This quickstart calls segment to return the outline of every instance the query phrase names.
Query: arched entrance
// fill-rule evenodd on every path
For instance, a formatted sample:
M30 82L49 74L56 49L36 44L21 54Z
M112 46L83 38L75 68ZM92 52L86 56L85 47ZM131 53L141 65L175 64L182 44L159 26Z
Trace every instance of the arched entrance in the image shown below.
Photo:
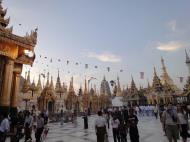
M49 102L48 103L48 110L49 112L53 112L53 102L51 101Z

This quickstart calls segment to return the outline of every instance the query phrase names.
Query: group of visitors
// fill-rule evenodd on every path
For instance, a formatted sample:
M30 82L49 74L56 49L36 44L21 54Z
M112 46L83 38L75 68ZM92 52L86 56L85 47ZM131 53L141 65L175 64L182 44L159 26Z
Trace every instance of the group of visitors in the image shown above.
M137 125L138 123L138 119L135 112L135 109L131 107L127 108L128 107L124 107L121 109L117 108L101 111L98 112L98 117L95 121L95 127L97 138L97 142L105 142L107 138L107 132L109 128L109 123L110 117L111 119L111 123L113 135L114 142L127 142L127 134L129 131L129 134L131 142L139 142L139 134Z
M14 120L6 113L1 113L0 116L0 142L5 142L7 136L9 135L11 139L11 142L19 142L24 136L25 142L32 141L32 132L34 132L35 136L36 142L40 142L41 136L48 121L48 115L45 113L39 113L38 115L32 111L30 113L27 109L27 111L20 111L15 117L14 115Z
M170 142L177 142L177 140L179 139L179 135L180 137L181 135L183 142L187 142L187 138L190 137L190 134L188 132L189 127L188 116L189 118L188 114L189 110L188 109L185 105L175 105L169 104L163 108L165 108L166 109L161 112L161 120L163 128L163 130L169 141Z

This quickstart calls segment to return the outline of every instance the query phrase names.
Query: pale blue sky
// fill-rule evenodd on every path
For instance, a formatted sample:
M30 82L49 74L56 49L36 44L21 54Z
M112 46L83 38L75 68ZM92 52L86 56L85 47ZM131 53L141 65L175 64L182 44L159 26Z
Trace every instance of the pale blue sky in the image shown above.
M95 76L99 81L92 81L97 84L105 74L108 80L115 80L118 74L121 79L122 85L126 85L130 83L131 76L132 74L137 85L141 84L146 87L147 79L152 83L153 68L155 65L160 76L161 70L160 56L164 57L169 72L174 81L181 87L178 77L181 76L187 77L188 71L185 63L185 56L184 51L185 47L190 53L190 5L190 1L186 0L181 1L177 0L161 0L157 1L151 0L4 0L3 3L4 8L8 8L8 12L7 16L11 17L10 25L13 25L15 34L23 35L36 27L39 27L38 36L38 43L36 50L38 64L35 63L31 73L36 76L40 72L45 68L53 75L55 81L57 73L57 68L60 68L62 81L68 82L71 75L74 75L76 87L82 83L85 76ZM53 58L53 63L48 68L41 64L43 61L38 58L40 54L48 57ZM140 76L140 71L145 72L145 79L141 81ZM89 70L84 70L84 64L89 64ZM105 70L108 66L112 69L109 73ZM71 61L68 67L66 65L66 59ZM55 62L58 58L62 59L62 63ZM83 64L76 66L74 62L80 62ZM92 67L96 65L100 67L97 70ZM121 68L125 71L122 73L118 72ZM71 73L67 74L69 70Z

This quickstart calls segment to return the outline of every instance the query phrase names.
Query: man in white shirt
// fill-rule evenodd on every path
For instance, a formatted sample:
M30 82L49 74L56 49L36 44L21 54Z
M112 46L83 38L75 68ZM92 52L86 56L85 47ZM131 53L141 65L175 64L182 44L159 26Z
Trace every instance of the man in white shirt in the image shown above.
M120 122L116 116L114 116L112 122L111 121L113 134L114 142L118 142L116 141L120 142L119 129Z
M105 136L107 132L106 129L106 121L104 117L103 118L102 113L100 110L98 113L98 117L95 121L95 127L97 138L97 142L104 142Z
M5 113L1 116L3 117L2 120L1 124L0 125L0 142L5 142L6 138L6 133L9 131L10 127L10 123L9 122L7 113Z

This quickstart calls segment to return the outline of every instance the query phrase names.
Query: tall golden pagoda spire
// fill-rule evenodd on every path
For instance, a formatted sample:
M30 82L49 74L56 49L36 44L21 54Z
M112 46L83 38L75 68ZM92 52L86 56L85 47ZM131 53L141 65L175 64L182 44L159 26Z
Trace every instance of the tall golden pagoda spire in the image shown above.
M39 76L37 86L37 92L40 94L42 90L41 77L40 73Z
M166 85L167 87L168 89L168 87L172 90L176 92L179 92L179 90L175 84L174 83L170 76L168 74L164 61L163 57L161 57L162 69L162 75L161 76L162 80L161 81L164 86Z
M117 91L120 92L121 92L121 89L119 77L117 77Z
M188 75L190 78L190 58L188 54L186 48L185 50L186 58L186 62L185 62L187 66L189 71L189 75Z
M51 77L50 87L53 91L54 90L53 77L52 75Z
M88 94L87 83L87 81L85 77L85 82L84 91L84 95Z
M69 92L74 92L73 79L73 77L71 77L70 85L69 88Z
M30 85L31 84L30 79L30 70L28 71L27 80L27 84Z
M120 83L119 77L117 77L117 87L116 91L117 89L116 96L122 96L122 93Z
M61 83L59 74L59 70L58 69L58 74L56 84L55 90L60 90L61 86Z
M49 71L47 74L47 78L46 87L49 87Z
M25 72L25 77L24 82L22 87L21 92L25 93L28 92L29 88L29 84L27 82L27 72Z
M163 86L162 86L160 78L158 77L156 72L156 68L154 66L154 74L152 88L153 88L155 92L159 92L163 90Z
M130 91L131 94L138 92L138 88L137 90L136 85L132 76L131 86Z

